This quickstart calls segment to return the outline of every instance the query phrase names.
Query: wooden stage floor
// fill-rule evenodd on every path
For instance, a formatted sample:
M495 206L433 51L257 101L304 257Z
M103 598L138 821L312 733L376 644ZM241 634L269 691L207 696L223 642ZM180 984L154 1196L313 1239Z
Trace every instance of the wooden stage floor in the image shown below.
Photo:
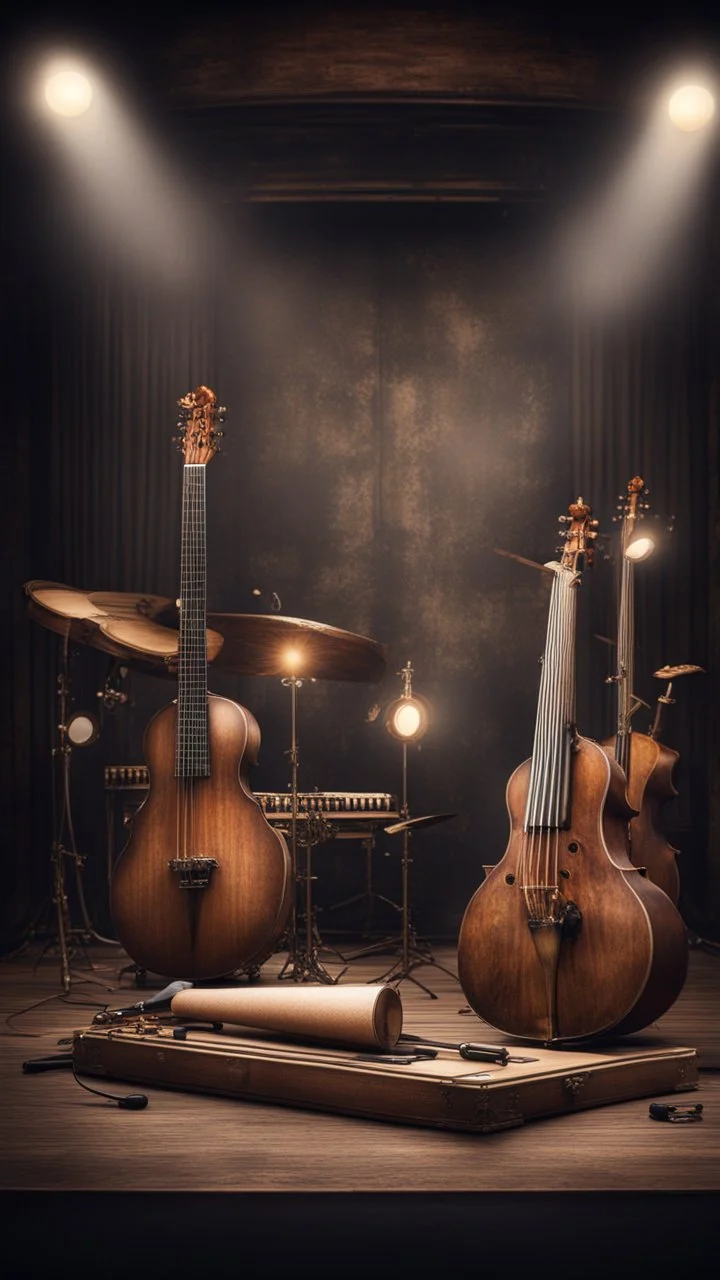
M74 956L70 993L63 993L57 957L31 950L0 962L0 1028L3 1094L0 1183L14 1247L23 1253L23 1275L46 1274L32 1263L55 1241L69 1239L77 1259L105 1229L123 1240L145 1240L139 1261L124 1259L131 1273L164 1239L166 1251L183 1241L181 1263L210 1247L210 1223L218 1241L226 1229L244 1224L246 1244L270 1231L271 1258L262 1262L262 1275L281 1274L283 1258L299 1274L335 1274L330 1262L337 1246L347 1253L337 1264L337 1275L367 1274L372 1265L371 1241L384 1242L386 1275L407 1265L413 1247L413 1276L439 1251L437 1265L452 1261L456 1274L476 1274L467 1252L477 1243L477 1263L489 1261L492 1249L532 1265L532 1233L549 1230L556 1272L594 1276L615 1231L624 1237L623 1258L645 1260L656 1246L664 1261L702 1263L720 1184L720 954L693 948L686 987L673 1008L642 1036L627 1037L627 1044L660 1042L699 1050L700 1089L655 1100L703 1103L702 1122L681 1125L650 1120L648 1097L533 1122L501 1133L474 1135L417 1128L141 1086L151 1104L141 1112L128 1112L81 1089L67 1070L24 1075L22 1061L58 1052L73 1030L90 1025L94 1012L144 1000L167 980L138 990L130 975L118 976L128 957L119 947L94 944L91 970L82 951ZM459 984L440 968L425 966L414 973L438 995L434 1000L408 980L401 984L405 1031L440 1039L504 1041L468 1010ZM384 972L394 957L381 955L353 960L340 982L365 982ZM593 1245L583 1267L564 1269L561 1257L580 1228ZM102 1250L104 1275L122 1272L107 1239ZM261 982L274 983L286 956L279 954L264 967ZM437 946L434 959L454 971L453 948ZM333 976L343 969L336 955L324 950L320 958ZM120 1094L133 1089L89 1080ZM208 1274L226 1274L218 1256ZM247 1275L259 1274L257 1258Z

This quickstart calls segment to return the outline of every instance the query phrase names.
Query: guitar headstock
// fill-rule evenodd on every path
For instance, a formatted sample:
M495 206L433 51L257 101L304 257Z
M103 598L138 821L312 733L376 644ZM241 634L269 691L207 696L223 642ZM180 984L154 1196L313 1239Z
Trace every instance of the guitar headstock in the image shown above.
M583 567L589 567L593 564L594 550L593 544L598 535L596 529L600 521L591 518L591 509L581 496L568 506L568 514L559 517L560 522L567 527L561 531L561 536L564 540L564 545L561 549L560 565L579 573Z
M211 461L219 447L218 442L224 433L217 428L217 424L224 422L225 407L218 406L216 394L208 387L201 385L178 400L180 413L177 425L181 432L178 442L186 465L205 465Z

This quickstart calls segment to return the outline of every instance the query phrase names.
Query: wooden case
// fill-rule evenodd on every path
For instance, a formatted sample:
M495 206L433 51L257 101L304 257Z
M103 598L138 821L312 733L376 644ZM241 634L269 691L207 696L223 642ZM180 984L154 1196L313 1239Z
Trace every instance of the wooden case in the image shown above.
M521 1125L527 1121L647 1096L698 1088L697 1052L694 1048L644 1044L587 1051L517 1047L509 1051L534 1061L499 1064L466 1060L453 1050L438 1049L436 1058L402 1063L381 1061L371 1053L290 1042L226 1027L216 1031L188 1029L186 1040L174 1038L172 1026L143 1018L121 1026L93 1027L75 1033L72 1056L78 1074L261 1102L333 1112L351 1116L467 1132L490 1133ZM390 1056L412 1055L412 1047L399 1044Z

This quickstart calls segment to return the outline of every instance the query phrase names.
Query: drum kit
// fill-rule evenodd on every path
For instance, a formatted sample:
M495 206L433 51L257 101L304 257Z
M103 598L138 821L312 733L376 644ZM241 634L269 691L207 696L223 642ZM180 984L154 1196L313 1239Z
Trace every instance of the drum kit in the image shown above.
M57 931L63 987L71 986L70 949L74 934L83 946L92 938L109 943L93 927L82 894L81 859L76 849L70 806L69 774L72 740L68 732L70 696L68 655L71 644L95 648L131 669L166 679L176 677L179 640L177 605L172 599L146 593L120 592L85 592L63 584L34 580L24 585L29 615L34 621L62 638L53 760L60 768L60 778L54 779L61 805L55 806L56 822L52 851ZM387 647L367 637L317 622L274 614L207 613L207 617L207 656L212 668L238 675L277 677L291 692L290 803L287 826L293 879L304 884L304 914L294 904L283 948L287 947L288 959L281 974L297 981L335 982L317 957L323 945L318 932L312 898L312 845L328 838L328 832L298 821L298 780L297 701L302 682L320 680L378 683L386 672ZM399 935L372 949L400 952L399 962L377 980L397 987L418 964L435 964L429 947L420 945L412 928L409 909L407 839L413 829L455 816L444 814L411 819L404 801L403 822L384 827L387 834L404 833L402 927ZM77 931L71 926L65 883L66 860L73 859L85 928ZM303 867L298 850L304 849Z

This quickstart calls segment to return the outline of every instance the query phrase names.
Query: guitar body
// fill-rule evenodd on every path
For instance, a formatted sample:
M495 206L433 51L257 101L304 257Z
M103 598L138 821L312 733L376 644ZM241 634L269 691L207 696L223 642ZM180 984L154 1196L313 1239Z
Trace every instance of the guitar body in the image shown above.
M459 935L458 970L464 993L476 1014L505 1034L541 1043L590 1040L611 1033L624 1034L644 1028L668 1009L683 988L687 967L687 940L682 920L668 897L638 871L627 858L625 828L632 814L625 797L625 778L617 763L592 741L578 737L573 757L569 828L552 833L553 846L557 836L560 893L581 912L578 930L562 928L554 975L554 1031L549 1016L548 980L530 927L523 885L528 837L523 828L530 775L530 760L521 765L509 779L506 797L511 826L509 844L501 861L491 869L466 908Z
M261 732L251 712L229 699L207 694L210 776L190 779L175 777L177 704L169 704L152 718L145 733L145 754L151 782L147 798L135 816L131 837L115 866L111 883L110 905L117 936L135 963L150 972L191 981L222 978L245 966L258 966L272 953L288 919L292 898L289 851L283 836L268 823L246 780L249 769L257 760ZM205 887L181 887L182 871L171 870L168 864L185 850L217 862Z
M673 782L673 773L680 755L646 734L634 732L630 735L627 786L628 803L638 813L630 822L630 843L629 852L632 863L639 868L644 868L648 878L665 892L676 906L680 895L680 877L676 859L678 852L664 837L659 826L660 811L664 803L678 794ZM615 739L610 739L600 744L613 759L616 747Z

